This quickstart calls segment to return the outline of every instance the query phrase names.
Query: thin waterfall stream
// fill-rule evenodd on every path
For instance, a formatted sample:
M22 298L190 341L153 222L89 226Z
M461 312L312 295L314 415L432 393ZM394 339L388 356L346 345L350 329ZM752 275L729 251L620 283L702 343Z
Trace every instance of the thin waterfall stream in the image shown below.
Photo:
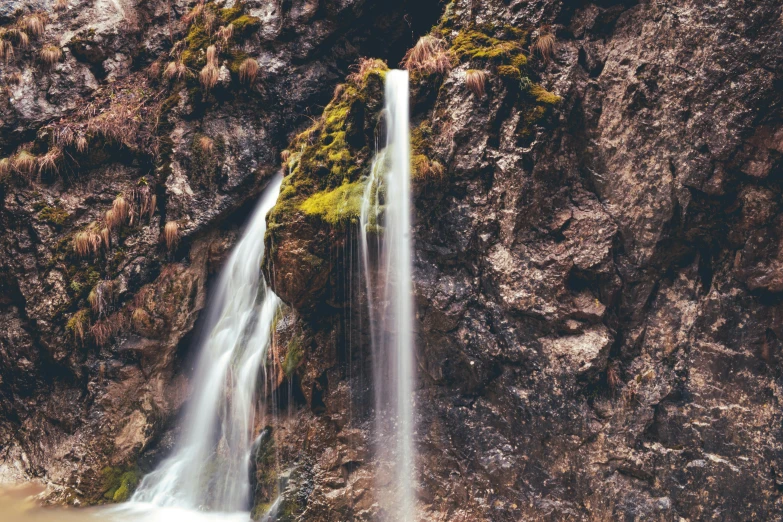
M364 193L360 216L360 237L363 267L370 311L370 336L372 345L375 404L376 453L381 467L390 464L393 479L389 487L378 482L377 493L381 506L389 519L402 522L416 520L415 500L414 399L412 249L411 245L409 79L407 71L394 70L387 73L385 87L386 145L376 154Z

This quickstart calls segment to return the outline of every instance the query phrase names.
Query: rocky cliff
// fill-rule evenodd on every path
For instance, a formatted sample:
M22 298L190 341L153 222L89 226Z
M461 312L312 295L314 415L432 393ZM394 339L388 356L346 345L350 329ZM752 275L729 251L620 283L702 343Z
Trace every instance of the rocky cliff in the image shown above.
M780 386L781 349L783 122L783 2L657 1L456 0L444 5L433 2L292 0L213 3L43 0L0 6L0 41L14 52L0 69L5 91L0 127L2 251L0 279L0 475L6 480L39 479L50 485L50 501L88 503L121 500L171 443L177 412L187 394L191 345L211 281L258 191L281 165L289 173L267 233L267 278L288 307L277 327L276 365L282 370L273 445L259 448L255 464L257 511L282 487L289 520L363 520L379 514L373 484L385 478L385 463L372 460L366 301L358 270L357 195L379 139L384 75L412 47L405 64L412 70L415 252L419 500L426 520L771 520L783 517Z

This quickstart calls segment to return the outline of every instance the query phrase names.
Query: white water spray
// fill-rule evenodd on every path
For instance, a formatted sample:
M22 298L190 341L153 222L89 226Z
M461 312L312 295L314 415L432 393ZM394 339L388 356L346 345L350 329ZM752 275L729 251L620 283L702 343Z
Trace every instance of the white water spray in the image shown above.
M373 345L377 443L376 452L382 467L386 462L392 465L393 479L390 489L379 484L377 493L384 511L391 520L409 522L416 520L415 497L414 414L413 410L414 372L412 254L411 242L409 80L407 71L387 72L385 90L386 146L375 158L365 192L360 216L362 256L370 309L370 332ZM379 243L371 244L369 237L382 237ZM379 226L383 220L383 231Z
M255 396L257 376L266 360L271 341L273 321L279 305L279 299L267 286L260 272L263 257L267 215L276 202L283 177L277 174L265 191L244 234L232 253L218 281L216 297L210 303L206 327L210 333L202 345L193 381L193 395L186 412L181 438L172 455L155 470L144 478L129 503L119 508L131 514L144 515L168 513L163 517L190 519L192 511L199 510L237 514L238 520L247 520L251 497L249 478L249 463L255 420Z

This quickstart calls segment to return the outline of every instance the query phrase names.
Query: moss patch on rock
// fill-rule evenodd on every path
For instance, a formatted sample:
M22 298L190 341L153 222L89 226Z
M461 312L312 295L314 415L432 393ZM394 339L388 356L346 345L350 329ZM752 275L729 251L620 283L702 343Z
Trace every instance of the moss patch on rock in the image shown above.
M101 470L103 481L102 486L104 491L103 498L109 501L116 502L123 502L128 500L140 481L140 471L136 468L125 469L117 467L107 466Z

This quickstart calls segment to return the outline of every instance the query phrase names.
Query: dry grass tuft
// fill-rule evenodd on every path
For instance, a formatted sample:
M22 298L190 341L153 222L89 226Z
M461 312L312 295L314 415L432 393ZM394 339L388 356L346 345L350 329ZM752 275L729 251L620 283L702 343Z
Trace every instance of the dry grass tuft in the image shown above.
M45 31L45 27L49 17L44 13L38 11L37 13L33 13L22 18L19 23L20 28L25 32L36 37L43 35Z
M55 46L46 46L41 50L40 54L40 58L43 63L47 66L51 66L60 61L63 57L63 52L59 47Z
M85 135L79 135L75 141L76 151L82 154L86 152L88 148L89 143Z
M116 229L122 222L117 218L117 214L111 209L106 212L104 217L106 226L110 231Z
M18 71L15 71L8 76L7 81L9 83L15 84L17 85L21 83L23 79L22 73Z
M531 46L531 53L539 55L544 62L548 62L553 58L555 51L556 40L554 35L550 32L542 32Z
M206 56L207 64L210 65L217 66L218 62L217 60L218 54L216 45L209 45L206 51Z
M240 80L244 83L252 84L256 77L260 68L258 63L255 59L251 58L246 58L241 64L239 70L239 74Z
M122 224L124 222L129 218L131 209L129 204L123 195L118 195L115 199L112 206L112 211L114 214L114 219L116 219L118 224Z
M204 10L202 13L202 19L204 26L210 36L212 34L217 23L217 18L214 12L210 10Z
M121 313L118 313L97 322L89 329L96 343L99 347L103 347L107 345L110 340L118 335L123 330L127 327L128 320L126 316Z
M208 91L212 89L217 83L219 78L219 71L217 67L213 64L208 64L200 71L199 78L200 82L204 88Z
M287 165L290 159L292 154L290 150L286 149L280 153L282 164Z
M13 27L6 30L0 29L0 37L8 42L8 41L12 40L16 43L18 47L24 48L28 47L30 38L28 34L16 27Z
M67 8L68 4L68 0L56 0L54 7L54 9L58 11L60 10L64 10Z
M150 224L157 206L157 196L153 194L151 197L149 207L149 216Z
M153 61L148 67L146 71L147 77L151 79L154 79L159 77L161 73L162 69L162 65L160 61Z
M485 95L486 89L487 74L482 70L476 70L472 69L466 71L466 86L476 97L480 98Z
M176 221L167 222L164 228L164 239L167 247L170 251L178 244L180 237L179 226Z
M212 154L214 147L214 141L210 138L206 136L202 136L198 142L199 147L204 154Z
M75 135L72 129L68 126L64 126L57 129L54 133L54 141L60 148L64 148L68 147L72 145L75 139Z
M14 50L13 45L11 42L4 39L0 36L0 56L6 64L14 58Z
M37 162L37 158L28 151L26 150L22 150L13 158L13 166L19 173L30 176L34 172Z
M87 257L90 255L97 255L100 251L102 240L101 235L91 228L77 233L74 237L73 242L73 246L76 253L81 257Z
M141 307L137 307L133 312L131 316L131 323L134 328L138 330L147 326L151 321L151 317L145 309Z
M109 228L105 227L103 228L102 228L100 233L102 238L103 244L108 248L112 247L111 246L111 232Z
M54 173L58 173L58 162L63 158L62 150L58 147L52 147L46 154L38 158L38 165L39 173L49 172Z
M9 158L4 158L0 160L0 178L1 178L7 175L11 172L12 168L11 162Z
M218 38L222 40L224 44L228 44L233 36L234 30L234 24L228 24L220 28L219 28L216 34Z
M190 75L189 70L181 60L169 62L163 74L168 80L175 79L180 80Z
M407 52L402 62L402 66L406 69L412 72L417 72L442 74L449 71L452 66L452 62L451 55L444 40L431 35L426 35L421 37L414 47Z
M182 21L187 25L189 25L202 15L205 7L205 2L202 0L192 9L187 14L182 17Z

